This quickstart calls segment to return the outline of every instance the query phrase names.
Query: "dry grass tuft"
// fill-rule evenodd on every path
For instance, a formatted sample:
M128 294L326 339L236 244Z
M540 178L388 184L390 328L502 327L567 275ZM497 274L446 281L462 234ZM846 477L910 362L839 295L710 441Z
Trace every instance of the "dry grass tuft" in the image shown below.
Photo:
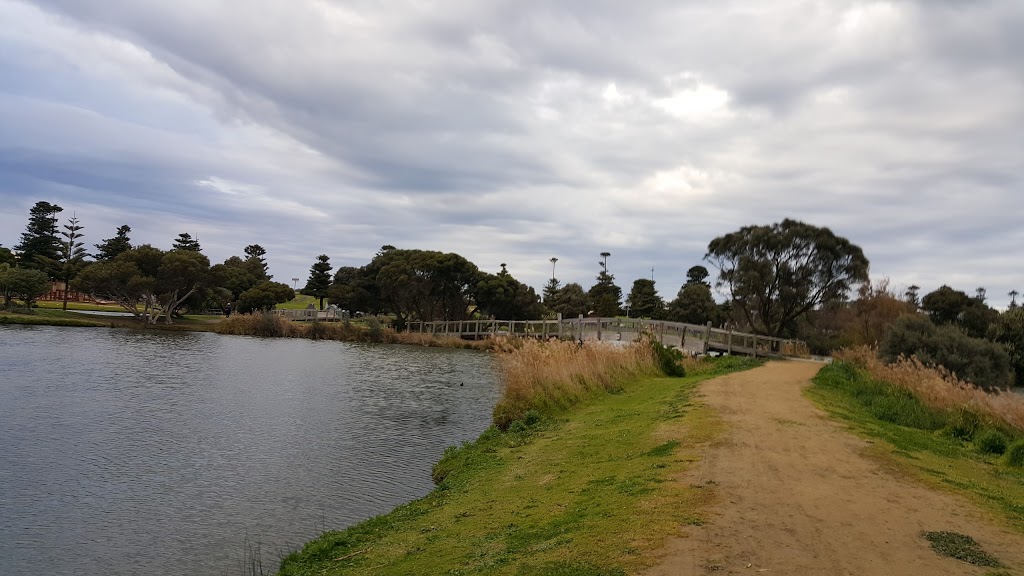
M599 391L617 391L625 380L639 376L658 374L651 346L635 345L622 347L609 344L564 342L554 340L546 342L529 340L521 342L521 347L499 357L504 393L494 409L494 423L503 430L532 410L542 414L551 414L569 407L587 396Z
M808 346L805 342L799 341L791 341L783 344L781 352L784 355L788 357L805 358L810 358L811 354Z
M988 392L971 383L962 381L946 369L927 367L914 357L900 357L895 363L886 364L878 358L876 350L866 345L842 350L834 356L838 359L848 362L866 370L872 378L910 391L924 404L933 408L952 411L967 409L992 424L1008 426L1024 433L1024 397L1009 391L998 391Z
M394 343L431 347L482 350L493 350L500 346L498 339L466 340L452 336L434 335L423 333L411 333L403 332L394 334Z

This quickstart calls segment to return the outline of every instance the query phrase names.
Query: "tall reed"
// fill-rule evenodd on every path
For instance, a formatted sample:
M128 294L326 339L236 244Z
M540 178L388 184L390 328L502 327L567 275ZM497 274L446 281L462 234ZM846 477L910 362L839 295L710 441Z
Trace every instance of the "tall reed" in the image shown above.
M531 410L544 414L556 413L599 391L616 391L630 378L658 373L652 348L648 345L636 344L623 347L610 344L551 341L544 342L527 340L517 349L499 356L500 372L503 385L503 394L493 411L494 423L503 430L513 422L521 419Z
M986 391L973 384L959 379L949 371L941 367L933 368L926 366L915 357L901 357L891 364L887 364L878 358L876 349L866 346L861 346L843 350L835 354L835 358L848 362L866 370L872 378L910 391L924 404L933 408L954 411L966 409L992 424L1008 426L1024 433L1024 396L1003 390Z

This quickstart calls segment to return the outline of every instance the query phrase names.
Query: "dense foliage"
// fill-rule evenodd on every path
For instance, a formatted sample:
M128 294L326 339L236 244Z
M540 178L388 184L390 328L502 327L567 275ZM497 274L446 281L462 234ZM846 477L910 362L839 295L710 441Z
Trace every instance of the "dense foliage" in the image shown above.
M868 261L860 248L844 238L837 236L827 228L820 228L801 222L788 219L769 226L748 226L712 240L705 258L719 270L718 286L728 289L733 304L744 316L748 324L756 330L775 337L795 332L797 319L820 305L845 300L853 284L868 281Z
M20 253L21 259L20 266L41 270L50 275L56 275L55 267L60 255L60 242L58 232L58 214L63 211L63 207L47 202L38 202L30 209L29 220L25 232L22 233L20 242L14 249Z
M984 387L1005 387L1013 385L1013 373L1011 369L1009 355L1001 345L987 340L970 337L954 326L946 325L939 326L921 316L907 316L894 321L880 345L879 354L886 362L895 362L898 358L915 356L927 366L941 366L953 372L960 378Z

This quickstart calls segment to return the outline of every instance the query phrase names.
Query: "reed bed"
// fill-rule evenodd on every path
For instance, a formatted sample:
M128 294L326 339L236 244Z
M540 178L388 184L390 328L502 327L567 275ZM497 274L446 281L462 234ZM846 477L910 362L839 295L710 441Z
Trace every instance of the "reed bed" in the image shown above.
M266 337L302 338L317 340L329 340L353 342L402 344L444 348L507 351L515 349L519 340L500 337L474 341L451 336L396 332L391 327L384 327L375 318L368 321L316 322L296 322L271 313L255 313L251 314L235 314L215 325L214 331L220 334Z
M500 370L504 391L493 412L494 424L506 430L513 422L524 419L531 410L542 416L556 413L599 391L618 391L624 382L632 378L658 374L653 349L646 345L615 346L611 344L550 341L544 342L527 340L517 349L499 356Z
M383 327L377 322L362 324L347 322L334 322L330 323L318 322L294 322L278 315L267 313L256 313L252 314L236 314L217 324L214 331L220 334L231 335L241 335L265 337L302 338L317 340L331 340L355 342L397 343L397 336L392 329Z
M453 336L435 335L420 333L401 332L394 335L394 343L431 347L462 349L483 350L493 350L502 346L497 342L500 338L496 338L477 340L466 340Z
M874 379L910 391L923 404L932 408L953 412L968 410L989 424L1006 426L1024 434L1024 397L1009 391L987 391L971 383L958 379L956 375L941 367L933 368L926 366L915 357L901 357L891 364L887 364L878 358L876 350L866 345L842 350L835 355L836 359L848 362L865 370Z

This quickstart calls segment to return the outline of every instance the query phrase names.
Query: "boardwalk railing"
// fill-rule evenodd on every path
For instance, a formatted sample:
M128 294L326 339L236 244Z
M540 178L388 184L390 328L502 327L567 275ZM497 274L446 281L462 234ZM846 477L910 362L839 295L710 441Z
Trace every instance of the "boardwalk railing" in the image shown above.
M482 320L410 322L407 328L409 332L470 339L486 338L500 335L546 339L553 338L587 341L635 341L645 333L653 335L662 344L679 348L690 352L707 354L713 352L759 356L796 356L804 354L805 345L799 341L713 328L709 325L699 325L675 322L638 319L606 318L582 318L522 321Z
M272 310L274 314L284 317L290 320L301 321L343 321L347 316L344 310L328 309L324 310L307 309L289 310Z

